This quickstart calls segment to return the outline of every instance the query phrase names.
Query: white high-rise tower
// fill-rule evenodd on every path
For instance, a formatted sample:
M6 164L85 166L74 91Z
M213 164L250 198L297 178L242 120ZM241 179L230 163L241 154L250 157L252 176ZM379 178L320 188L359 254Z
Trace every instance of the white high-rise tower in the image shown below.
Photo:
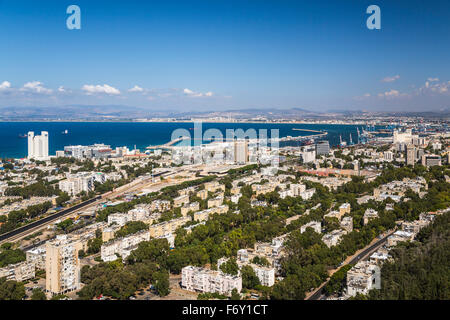
M44 131L42 131L40 136L38 135L34 136L34 132L28 132L28 159L44 160L48 159L48 152L49 154L48 147L48 132Z

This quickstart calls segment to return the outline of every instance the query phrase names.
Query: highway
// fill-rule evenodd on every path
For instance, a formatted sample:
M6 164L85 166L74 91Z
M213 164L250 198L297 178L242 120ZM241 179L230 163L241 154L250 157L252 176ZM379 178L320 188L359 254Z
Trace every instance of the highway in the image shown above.
M23 233L27 233L40 227L44 224L51 222L59 218L72 213L85 207L90 205L95 202L102 198L99 196L93 198L69 208L43 218L4 234L0 235L0 243L10 239Z
M164 187L183 182L184 180L173 182L166 181L154 183L151 176L140 178L138 178L130 183L118 188L112 192L100 195L71 207L58 212L23 226L4 234L0 235L0 244L6 242L19 240L20 239L43 228L57 220L64 217L68 217L80 211L85 210L90 207L98 205L103 202L119 197L126 193L132 192L150 186L154 187L159 186L153 191L156 191ZM182 174L185 169L179 169L171 174ZM170 173L170 170L154 175L154 177Z
M362 260L375 251L388 240L386 239L396 230L394 230L390 232L385 236L371 245L370 245L350 260L348 264L355 264ZM318 287L314 293L305 299L306 300L322 300L324 297L323 290L324 286L328 283L329 280L325 281L327 282L322 283L322 285ZM337 271L344 266L341 266L340 268L335 271Z

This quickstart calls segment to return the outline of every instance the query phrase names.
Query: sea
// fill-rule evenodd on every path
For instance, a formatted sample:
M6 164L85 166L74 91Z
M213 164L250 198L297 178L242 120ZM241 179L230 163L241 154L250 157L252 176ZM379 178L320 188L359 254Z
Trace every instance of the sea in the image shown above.
M103 143L111 146L112 148L126 146L131 149L137 148L144 152L145 147L165 144L170 141L174 130L185 129L194 136L194 123L184 122L0 122L0 158L23 158L27 156L27 138L22 137L32 130L37 135L46 130L49 134L49 155L54 155L56 150L63 150L64 146L75 145L89 145L97 143ZM363 127L354 125L322 124L266 123L215 123L209 122L201 124L203 133L209 129L219 129L225 138L227 129L242 130L254 129L258 132L262 129L266 129L270 138L270 129L279 129L279 137L293 136L294 137L315 134L307 131L299 131L293 129L302 129L328 132L327 136L320 138L320 140L328 140L331 146L337 146L342 135L342 140L349 143L351 134L353 142L357 142L357 127L361 131ZM291 142L287 145L296 145L300 142Z

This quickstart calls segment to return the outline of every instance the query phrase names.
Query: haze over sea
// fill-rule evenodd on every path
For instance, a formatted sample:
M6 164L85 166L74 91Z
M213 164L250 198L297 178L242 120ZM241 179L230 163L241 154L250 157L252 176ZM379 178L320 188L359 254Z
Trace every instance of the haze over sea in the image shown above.
M194 127L193 123L184 122L180 123L173 122L46 122L0 122L0 158L22 158L27 156L27 139L19 137L31 130L40 135L41 131L49 131L49 155L54 155L56 150L63 150L64 146L73 145L88 145L96 143L103 143L109 145L113 148L125 145L131 149L135 146L143 152L148 145L160 145L169 142L173 131L180 128L189 130ZM339 145L339 135L342 134L342 139L348 142L351 134L354 142L357 142L357 126L361 130L362 126L348 125L304 124L233 123L202 123L203 133L208 129L212 128L219 129L225 137L226 129L241 129L246 130L252 128L256 130L267 129L270 137L270 129L279 129L279 137L294 136L304 136L311 135L311 132L295 131L294 128L329 132L322 140L328 140L331 146ZM62 134L64 130L68 130L68 134Z

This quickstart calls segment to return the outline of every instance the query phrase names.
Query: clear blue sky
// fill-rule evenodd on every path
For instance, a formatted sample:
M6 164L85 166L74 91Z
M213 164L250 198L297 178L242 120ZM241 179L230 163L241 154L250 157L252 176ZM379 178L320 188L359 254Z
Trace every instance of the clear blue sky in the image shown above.
M432 110L450 107L450 1L394 0L386 1L376 0L244 1L220 0L198 1L125 1L66 0L43 1L0 0L0 106L35 106L78 104L109 104L138 106L156 110L209 110L255 108L285 108L298 107L312 110L347 109L386 110ZM66 25L66 7L76 3L81 9L82 30L67 30ZM367 30L366 25L366 7L376 3L381 9L381 30Z

